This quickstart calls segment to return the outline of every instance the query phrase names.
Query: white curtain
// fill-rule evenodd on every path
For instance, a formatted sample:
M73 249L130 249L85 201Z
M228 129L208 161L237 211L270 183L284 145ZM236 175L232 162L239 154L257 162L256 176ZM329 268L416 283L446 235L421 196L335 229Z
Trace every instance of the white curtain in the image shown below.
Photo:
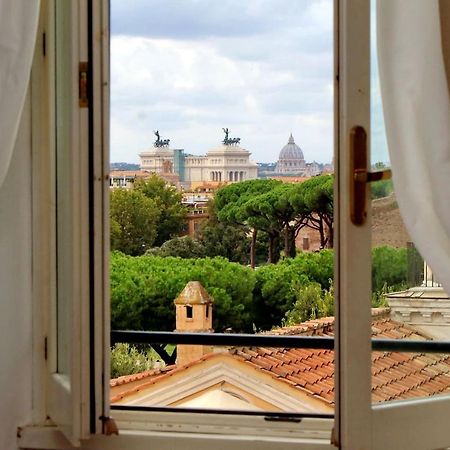
M377 38L379 73L384 116L395 191L404 222L416 246L448 293L450 293L450 109L449 92L444 62L441 35L439 0L377 0Z
M39 13L39 0L0 0L0 188L3 183L7 173L12 154L28 84L34 49Z

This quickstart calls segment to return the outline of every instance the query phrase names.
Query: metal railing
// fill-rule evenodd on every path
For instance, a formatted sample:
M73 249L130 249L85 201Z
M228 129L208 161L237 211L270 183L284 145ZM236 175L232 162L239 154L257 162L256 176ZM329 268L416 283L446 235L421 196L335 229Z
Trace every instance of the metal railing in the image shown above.
M111 331L111 345L118 343L143 344L173 344L206 345L246 347L256 347L254 346L278 348L324 349L329 350L334 350L334 338L330 337L273 335L257 334L237 334L203 333L160 332L148 331ZM372 339L372 350L376 351L393 352L438 353L450 353L450 341L426 341L391 339Z

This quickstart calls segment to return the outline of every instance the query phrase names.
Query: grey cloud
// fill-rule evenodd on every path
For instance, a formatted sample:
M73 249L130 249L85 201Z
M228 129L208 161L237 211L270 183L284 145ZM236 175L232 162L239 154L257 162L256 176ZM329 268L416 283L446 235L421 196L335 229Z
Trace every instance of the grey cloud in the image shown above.
M219 1L203 0L135 0L131 1L113 0L111 4L112 34L117 35L144 36L156 38L185 39L195 39L218 36L242 36L258 34L270 29L282 29L297 20L297 26L306 26L306 19L298 24L298 17L302 17L314 0L276 0L223 0Z

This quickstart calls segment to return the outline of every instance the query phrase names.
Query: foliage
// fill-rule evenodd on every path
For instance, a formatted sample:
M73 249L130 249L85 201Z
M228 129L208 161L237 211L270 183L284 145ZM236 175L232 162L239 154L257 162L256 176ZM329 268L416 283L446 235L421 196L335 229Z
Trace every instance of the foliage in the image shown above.
M253 329L267 330L281 323L289 310L299 310L298 317L312 317L316 315L332 315L332 308L333 250L327 249L319 252L301 253L294 258L283 259L279 263L262 266L255 270L228 261L223 257L188 259L152 256L130 257L117 252L113 253L111 259L111 281L112 327L116 329L173 330L175 326L175 309L173 302L187 283L194 280L200 281L215 300L213 328L219 332L231 327L236 332L249 332ZM373 249L373 306L383 306L385 293L405 288L407 277L406 249L380 247ZM314 288L304 289L312 284L320 287L320 300L316 306L311 305L311 298L315 298Z
M216 206L218 221L224 223L245 226L253 231L251 259L253 267L255 259L255 247L258 234L264 233L268 241L268 263L275 263L279 260L278 243L283 237L285 258L295 256L295 240L300 229L307 226L317 230L320 235L322 248L333 246L333 177L329 175L324 175L312 178L300 184L284 184L275 180L252 180L223 187L216 194Z
M157 247L150 249L146 252L147 255L151 255L165 257L170 256L184 258L200 258L205 257L206 251L203 243L196 239L194 239L189 236L184 236L182 237L177 237L164 242L161 247Z
M234 331L251 331L252 322L251 315L252 294L255 283L255 275L253 271L236 263L232 263L221 257L197 259L183 259L179 258L150 256L130 257L117 252L111 254L111 317L113 329L156 330L164 330L169 331L175 329L175 308L173 302L189 281L199 280L214 299L213 327L217 332L231 327Z
M372 288L373 292L381 291L386 285L391 291L396 290L401 290L405 288L407 281L408 275L407 252L407 248L397 248L385 246L372 249Z
M196 236L199 242L203 245L204 251L204 255L209 257L220 256L224 257L233 262L238 262L245 265L249 264L250 241L249 234L249 230L245 227L231 223L221 222L218 220L215 208L215 203L211 201L209 207L209 219L202 224Z
M371 198L374 199L383 198L388 196L394 191L393 186L392 180L382 180L371 183Z
M111 239L111 249L120 251L130 255L140 255L154 243L157 233L157 225L159 220L160 214L159 208L154 201L146 197L142 192L120 188L111 190L110 197Z
M155 241L155 246L160 246L166 241L178 235L182 230L186 218L187 210L182 204L182 193L173 186L169 185L161 178L153 173L148 180L138 180L135 182L134 189L139 192L141 192L148 198L154 201L160 211L160 215L157 227L157 235Z
M394 191L392 179L388 180L382 180L371 183L371 198L374 199L383 198L388 196ZM387 169L388 167L384 162L378 162L373 165L373 170L379 171Z
M124 343L117 343L111 350L111 378L116 378L125 375L129 375L145 371L152 369L157 361L155 357L147 352L147 353L139 351L135 346Z
M274 218L268 214L267 207L270 209L270 204L266 200L262 206L263 200L260 196L271 191L282 183L275 180L265 180L257 179L228 185L218 190L215 197L215 202L217 214L219 221L229 224L239 225L253 229L253 237L251 247L250 259L253 268L255 260L255 243L258 231L263 231L267 234L269 241L269 247L268 262L276 262L276 256L274 252L274 245L276 240L280 234L281 228Z
M321 248L333 248L333 219L334 213L333 200L334 180L332 175L321 175L321 176L313 177L299 185L295 186L290 196L290 202L293 206L297 217L297 221L301 226L305 225L318 231L320 235L321 243Z
M328 290L322 289L320 283L312 282L296 290L296 300L292 308L286 313L286 317L283 321L283 326L289 326L294 325L313 319L330 316L334 316L334 305L333 288L332 284Z
M282 260L277 264L260 267L256 272L256 283L253 296L254 320L256 328L266 330L281 322L287 312L291 309L296 300L296 292L302 287L314 282L318 283L322 289L330 289L330 282L333 278L333 253L330 249L315 253L302 253L293 258Z
M386 298L386 295L391 292L393 292L396 290L389 286L385 282L383 286L380 290L374 291L372 293L372 301L371 303L373 308L383 307L387 307L388 305Z

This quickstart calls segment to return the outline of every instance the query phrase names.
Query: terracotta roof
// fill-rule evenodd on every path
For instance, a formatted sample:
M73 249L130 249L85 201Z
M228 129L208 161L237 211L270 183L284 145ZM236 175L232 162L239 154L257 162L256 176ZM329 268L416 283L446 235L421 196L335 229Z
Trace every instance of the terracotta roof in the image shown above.
M415 398L435 395L450 391L450 356L439 354L384 352L372 352L372 398L374 402ZM228 349L230 355L260 371L273 377L284 383L326 403L331 406L334 402L334 351L328 350L249 347L241 347ZM428 340L428 336L408 325L391 320L388 316L389 309L373 309L372 335L378 338ZM201 363L206 359L213 358L216 354L212 353L183 367L170 366L161 370L130 376L135 382L140 375L143 383L111 399L112 402L120 400L125 396L136 392L156 383L162 379ZM306 335L333 336L334 317L329 317L309 321L295 326L276 329L270 332L281 335ZM115 386L121 381L111 380L111 386Z
M210 353L199 359L179 367L175 365L166 366L165 368L152 371L149 371L127 376L125 376L115 379L110 380L110 387L129 384L131 388L127 389L125 388L122 392L110 398L111 404L123 399L126 396L134 394L156 383L161 380L183 371L195 365L201 364L202 362L215 356L215 353ZM124 380L120 383L116 384L116 380L120 380L120 379ZM142 383L133 383L136 381L142 381Z
M176 369L176 365L170 365L163 367L159 368L148 371L136 373L136 374L127 375L116 378L110 380L110 387L114 387L131 383L133 382L151 378Z
M135 177L139 178L140 177L150 177L151 173L147 171L139 170L113 170L111 171L110 172L110 178L129 177Z

